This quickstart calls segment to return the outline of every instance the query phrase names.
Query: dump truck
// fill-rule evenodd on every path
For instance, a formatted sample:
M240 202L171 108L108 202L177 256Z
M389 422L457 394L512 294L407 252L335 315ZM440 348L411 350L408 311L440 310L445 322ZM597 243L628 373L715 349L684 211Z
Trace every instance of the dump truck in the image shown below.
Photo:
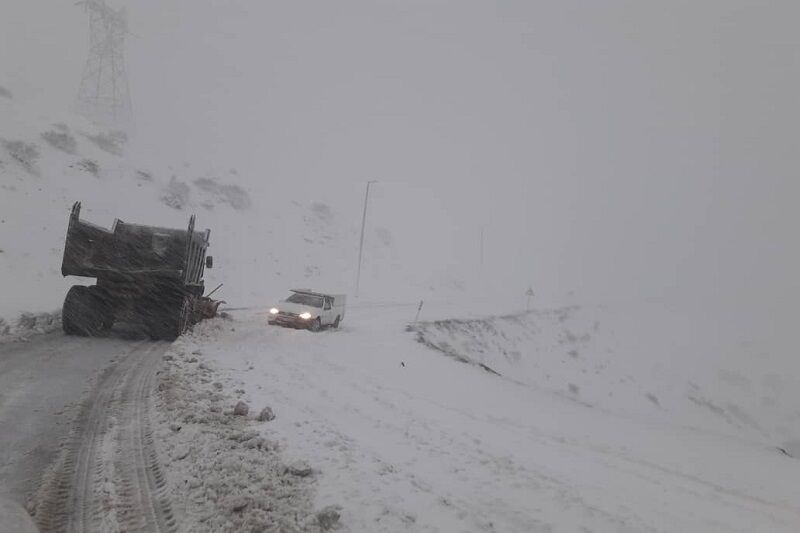
M71 210L63 254L62 275L96 278L96 283L90 286L76 285L69 289L62 308L62 323L64 332L69 335L96 336L107 332L117 320L143 324L151 339L174 340L198 320L216 314L218 303L204 296L204 269L213 267L213 257L206 255L211 230L196 231L194 214L190 218L188 229L174 229L127 223L117 219L109 230L80 219L81 202L76 202Z

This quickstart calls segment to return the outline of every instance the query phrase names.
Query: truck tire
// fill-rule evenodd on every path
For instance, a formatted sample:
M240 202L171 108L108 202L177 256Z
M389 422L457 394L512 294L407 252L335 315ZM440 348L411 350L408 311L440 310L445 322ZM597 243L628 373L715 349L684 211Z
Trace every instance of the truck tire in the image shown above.
M82 290L77 286L72 286L68 292L63 303L61 316L62 320L62 329L66 335L80 335L81 330L77 325L81 322L80 317L81 307L83 306L82 299Z
M188 297L183 297L177 303L170 305L166 305L160 302L156 302L151 306L149 312L145 317L145 321L151 339L156 340L174 341L187 330L190 324L192 311L192 300ZM163 309L159 313L158 309Z
M332 325L332 326L334 329L338 329L340 324L340 321L341 317L339 316L337 316L335 320Z
M101 315L101 331L106 332L112 328L115 321L115 307L112 299L108 292L96 286L90 286L89 291L95 301L96 308L97 308Z
M62 328L66 335L95 336L104 331L104 302L91 291L90 287L82 286L72 286L68 292L62 308Z
M314 332L318 332L322 329L321 322L320 318L318 317L311 323L309 327L310 331Z

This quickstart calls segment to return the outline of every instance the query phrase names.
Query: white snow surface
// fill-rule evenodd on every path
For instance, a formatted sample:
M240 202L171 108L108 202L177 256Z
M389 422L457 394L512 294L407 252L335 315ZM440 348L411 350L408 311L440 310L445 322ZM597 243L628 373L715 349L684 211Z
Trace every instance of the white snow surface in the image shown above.
M242 404L243 390L224 390L219 370L205 358L200 347L205 341L233 328L232 323L221 318L201 323L175 343L165 356L165 367L159 376L157 398L156 441L169 484L169 491L172 507L177 513L179 531L318 531L316 513L311 507L310 494L311 476L297 476L283 459L280 446L271 439L259 435L258 422L245 416L234 416L234 406Z
M38 530L29 515L21 505L13 501L0 498L0 531L5 531L19 533L37 533Z
M447 320L419 323L408 328L418 333L418 340L447 355L497 372L505 379L518 384L545 389L602 410L722 432L757 440L792 441L800 438L799 377L793 372L795 355L773 339L760 338L754 343L752 326L748 332L747 316L731 310L725 317L708 317L709 311L701 307L670 308L661 301L633 306L573 306L479 319ZM721 318L728 322L742 321L739 328L727 326L727 335L716 334L722 328L714 328Z
M769 391L760 384L775 381L754 356L718 366L715 373L697 365L692 350L671 352L669 363L657 357L672 349L668 343L652 355L634 348L652 336L653 330L623 336L615 327L648 310L616 314L602 308L568 308L472 322L429 322L406 328L416 309L410 305L355 304L341 329L317 333L266 326L266 310L240 311L231 324L203 337L199 349L229 393L234 389L251 406L251 420L265 405L275 410L275 420L254 425L265 439L279 444L285 462L306 461L314 471L314 509L340 505L343 530L381 532L410 531L797 531L800 526L800 462L778 450L780 439L793 437L780 427L797 421L796 393L789 389ZM445 340L466 359L493 367L500 376L431 347ZM463 307L427 306L426 317L464 316ZM750 387L750 395L728 396L735 387ZM704 404L687 399L693 394L708 401ZM680 313L669 323L660 322L667 332Z

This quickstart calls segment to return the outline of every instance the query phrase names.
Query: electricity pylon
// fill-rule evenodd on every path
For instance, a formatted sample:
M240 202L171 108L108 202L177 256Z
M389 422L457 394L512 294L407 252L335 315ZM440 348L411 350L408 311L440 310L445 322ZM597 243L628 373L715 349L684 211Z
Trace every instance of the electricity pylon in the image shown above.
M108 6L104 0L84 0L76 4L84 6L89 16L90 39L88 57L84 68L76 103L77 111L88 118L107 126L123 129L131 125L132 117L131 102L123 51L127 26L124 8L116 10Z

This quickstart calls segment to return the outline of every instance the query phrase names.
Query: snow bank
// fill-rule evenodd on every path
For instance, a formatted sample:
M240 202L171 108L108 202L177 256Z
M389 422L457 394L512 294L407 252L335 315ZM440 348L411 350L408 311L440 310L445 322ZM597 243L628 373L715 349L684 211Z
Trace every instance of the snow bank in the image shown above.
M61 329L61 311L54 312L34 313L23 313L15 320L7 321L0 316L0 343L5 342L24 342L30 339L34 335L49 333Z
M333 528L337 523L328 508L314 512L312 505L314 474L285 463L281 445L264 435L263 424L252 416L233 416L237 405L244 405L245 391L223 391L222 382L227 380L203 354L202 345L217 337L221 331L233 328L233 323L223 319L215 319L196 325L194 332L179 339L165 357L165 368L160 375L157 394L158 418L157 441L170 484L170 494L174 508L180 513L179 522L183 531L318 531Z
M700 427L776 443L800 437L797 421L800 416L800 384L795 373L793 359L780 352L772 354L772 364L765 364L764 345L756 350L748 340L753 331L728 329L726 336L719 335L716 320L687 305L678 310L652 303L628 308L584 307L579 306L470 320L442 320L415 324L408 327L420 343L459 361L473 364L500 375L502 379L550 391L597 408L681 425Z

